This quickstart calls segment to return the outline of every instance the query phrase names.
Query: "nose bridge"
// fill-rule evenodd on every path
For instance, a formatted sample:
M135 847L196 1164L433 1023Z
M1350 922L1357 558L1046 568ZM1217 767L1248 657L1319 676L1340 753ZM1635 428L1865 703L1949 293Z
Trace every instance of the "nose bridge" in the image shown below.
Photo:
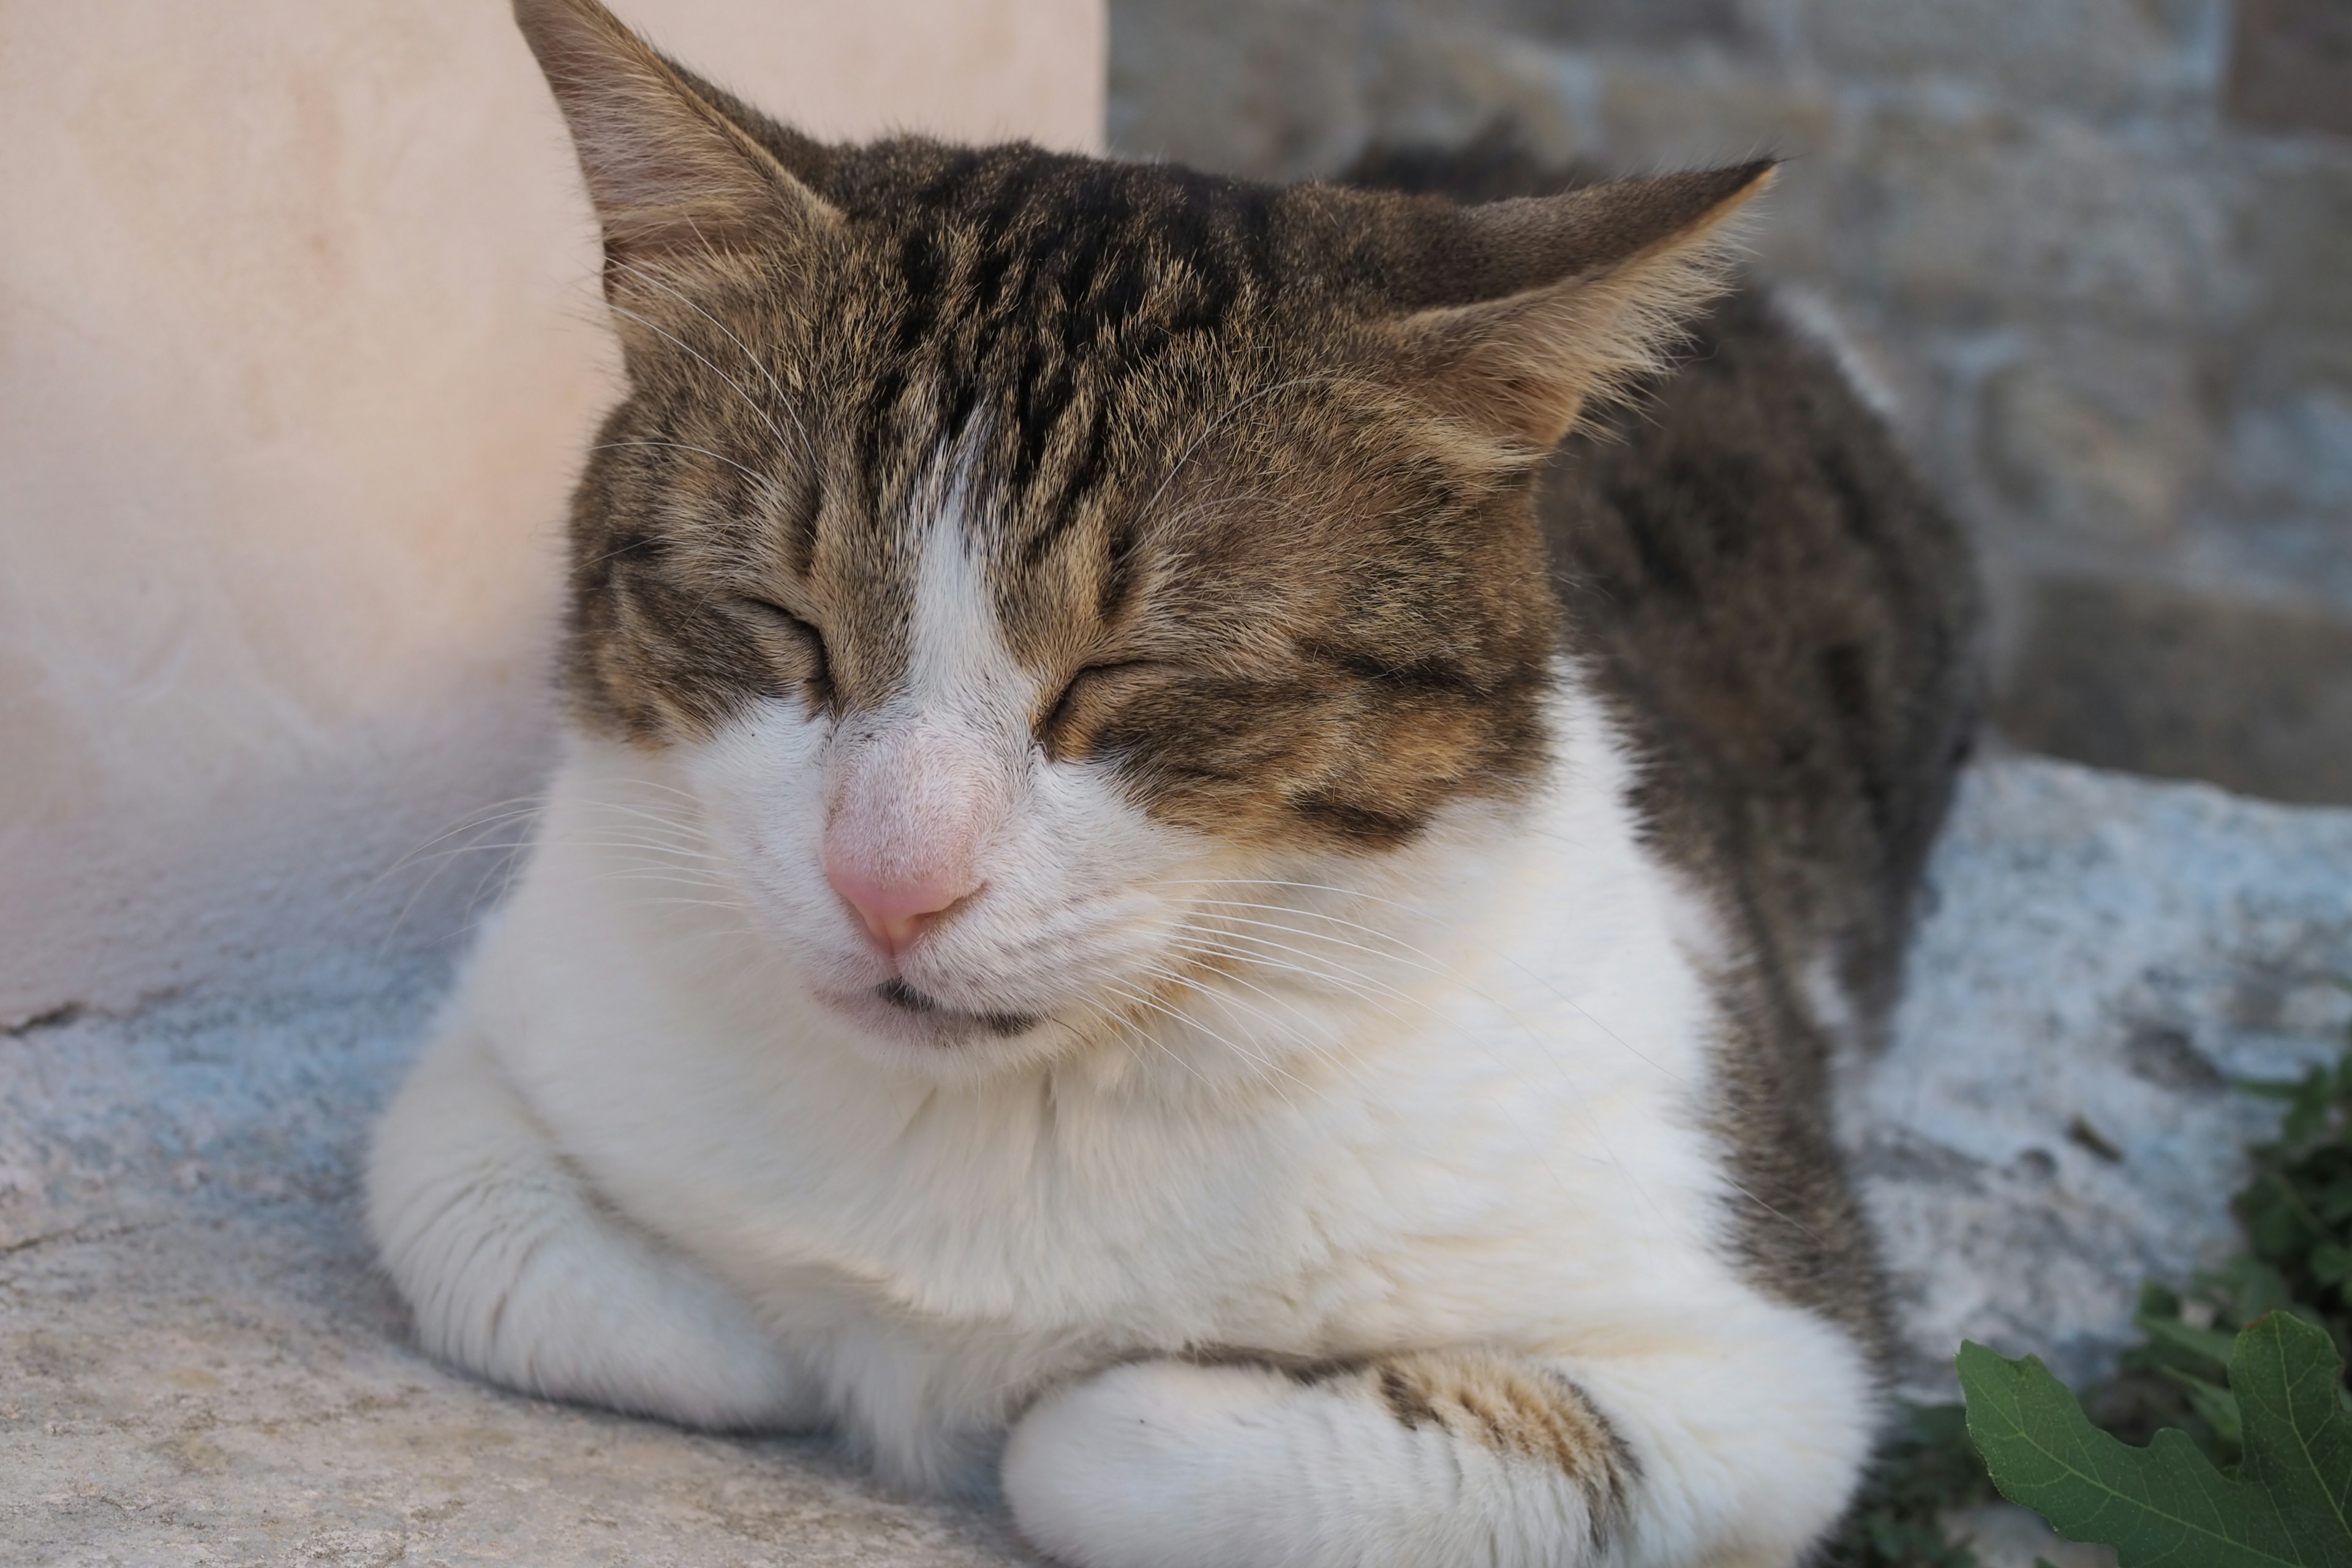
M968 857L1001 806L1003 792L993 751L984 737L948 714L915 713L887 719L845 751L829 795L827 833L829 849L836 840L870 879L887 882L919 879L941 868L940 861Z
M887 958L898 960L931 919L978 889L984 879L977 859L980 847L1006 808L1010 792L996 751L985 735L945 714L895 715L842 748L829 795L823 853L825 876Z

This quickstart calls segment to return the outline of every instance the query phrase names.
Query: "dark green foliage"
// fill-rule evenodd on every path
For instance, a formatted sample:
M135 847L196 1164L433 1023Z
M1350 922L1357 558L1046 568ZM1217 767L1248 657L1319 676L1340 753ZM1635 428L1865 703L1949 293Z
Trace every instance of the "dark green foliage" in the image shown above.
M2236 1478L2245 1456L2245 1422L2231 1366L2241 1331L2276 1312L2324 1330L2338 1355L2352 1361L2352 1050L2331 1068L2314 1068L2296 1083L2241 1086L2287 1105L2278 1138L2252 1150L2252 1178L2233 1201L2249 1251L2180 1291L2153 1283L2143 1288L2137 1321L2146 1339L2122 1354L2116 1375L2090 1391L2087 1424L2039 1366L2048 1418L2075 1432L2097 1427L2129 1445L2146 1447L2169 1427L2157 1461L2183 1461L2193 1451L2227 1478ZM1940 1517L1997 1495L1956 1405L1910 1406L1904 1428L1884 1446L1843 1531L1825 1550L1823 1561L1839 1568L1973 1568L1974 1553L1946 1537ZM2339 1386L2338 1400L2352 1410L2352 1387Z
M1955 1404L1906 1406L1904 1426L1883 1445L1843 1530L1826 1547L1821 1560L1826 1568L1974 1568L1976 1554L1948 1538L1940 1519L1948 1510L1993 1500L1996 1494L1983 1463L1969 1437L1963 1407Z
M2275 1271L2304 1313L2328 1329L2340 1352L2352 1345L2352 1050L2331 1070L2315 1068L2294 1086L2249 1086L2288 1102L2280 1139L2254 1150L2255 1179L2237 1195L2234 1205L2254 1258Z
M2147 1339L2121 1356L2117 1376L2092 1392L2087 1404L2098 1425L2133 1442L2146 1442L2163 1426L2180 1429L2212 1460L2226 1468L2237 1465L2242 1454L2241 1417L2226 1366L2236 1332L2273 1311L2285 1311L2327 1331L2340 1355L2352 1354L2352 1050L2331 1068L2315 1068L2294 1084L2243 1084L2246 1090L2286 1102L2279 1138L2252 1150L2252 1177L2233 1201L2249 1252L2178 1293L2154 1284L2144 1289L2137 1321Z
M1959 1362L1970 1430L2004 1496L2042 1511L2063 1535L2116 1545L2125 1568L2352 1567L2352 1388L2346 1384L2347 1349L2352 1346L2352 1050L2330 1068L2314 1068L2296 1083L2242 1086L2286 1103L2279 1137L2252 1150L2252 1178L2232 1201L2249 1250L2179 1293L2154 1284L2144 1288L2137 1321L2147 1338L2121 1357L2117 1376L2093 1392L2088 1415L2033 1357L2012 1363L1976 1345L1964 1346Z
M1973 1343L1963 1346L1958 1363L1970 1431L2003 1495L2042 1513L2064 1537L2114 1545L2124 1568L2352 1568L2352 1414L2340 1392L2345 1363L2327 1333L2289 1313L2274 1311L2237 1335L2228 1370L2242 1422L2242 1459L2233 1478L2220 1472L2181 1430L2161 1430L2146 1448L2126 1444L2093 1426L2071 1393L2032 1356L2013 1363Z

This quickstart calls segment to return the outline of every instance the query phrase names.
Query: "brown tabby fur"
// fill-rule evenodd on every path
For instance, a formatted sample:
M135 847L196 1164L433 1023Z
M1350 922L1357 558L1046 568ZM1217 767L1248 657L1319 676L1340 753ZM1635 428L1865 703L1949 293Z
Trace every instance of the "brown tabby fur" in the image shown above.
M1764 165L1595 190L1579 209L1475 223L1449 201L1307 186L1286 190L1008 146L971 151L914 139L822 148L648 54L713 123L762 150L795 183L765 203L803 208L783 222L761 217L762 187L715 195L685 239L666 210L616 227L606 282L622 326L633 394L609 419L575 500L570 684L583 723L648 744L708 732L751 696L788 692L847 713L886 701L902 675L913 563L923 521L956 489L1014 653L1043 679L1039 735L1054 752L1114 757L1147 810L1243 842L1386 847L1411 839L1448 802L1522 792L1538 774L1557 616L1528 499L1534 465L1588 392L1643 363L1645 323L1608 341L1609 312L1596 311L1590 367L1528 365L1476 313L1489 300L1525 314L1565 280L1571 307L1590 310L1644 269L1684 268L1700 287L1704 258L1663 247L1713 221L1763 177Z
M1111 759L1145 810L1242 845L1377 851L1410 841L1448 804L1528 791L1548 759L1543 705L1563 649L1587 668L1650 762L1640 804L1664 857L1714 893L1745 960L1726 975L1717 1121L1733 1149L1748 1261L1774 1290L1876 1336L1879 1312L1868 1244L1826 1127L1826 1027L1799 980L1825 958L1862 999L1860 1032L1875 1033L1895 994L1913 889L1969 728L1975 608L1962 545L1827 358L1742 289L1702 319L1683 369L1650 374L1657 312L1700 299L1715 277L1701 237L1764 180L1766 164L1589 188L1547 203L1455 204L1574 187L1490 144L1465 158L1392 157L1359 172L1384 192L1322 184L1281 188L1009 146L969 150L912 138L834 148L789 132L620 35L638 68L624 89L572 72L534 10L591 11L568 0L528 0L519 8L572 121L608 232L607 291L621 324L632 390L607 422L575 500L568 683L581 724L648 747L709 733L754 696L786 696L846 716L887 701L903 677L914 565L928 517L958 507L1016 658L1039 677L1038 740L1055 754ZM661 148L600 142L591 93L677 101ZM1631 408L1551 454L1587 401L1632 380Z

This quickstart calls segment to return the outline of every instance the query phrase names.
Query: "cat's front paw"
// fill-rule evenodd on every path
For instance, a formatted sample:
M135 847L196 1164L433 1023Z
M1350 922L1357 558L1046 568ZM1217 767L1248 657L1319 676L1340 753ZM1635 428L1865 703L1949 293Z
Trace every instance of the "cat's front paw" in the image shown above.
M1328 1375L1297 1375L1258 1364L1205 1364L1157 1359L1117 1367L1047 1395L1013 1427L1003 1458L1003 1485L1019 1527L1036 1546L1077 1568L1314 1568L1375 1563L1401 1568L1575 1562L1593 1537L1591 1510L1575 1479L1490 1441L1465 1440L1417 1391L1401 1404L1397 1372L1374 1363Z
M1255 1366L1204 1366L1155 1360L1121 1366L1050 1394L1023 1417L1011 1435L1003 1458L1003 1486L1019 1527L1033 1542L1064 1561L1087 1568L1123 1568L1254 1560L1234 1546L1265 1534L1260 1510L1280 1507L1289 1488L1265 1484L1270 1469L1289 1470L1292 1461L1285 1404L1290 1389L1282 1374Z

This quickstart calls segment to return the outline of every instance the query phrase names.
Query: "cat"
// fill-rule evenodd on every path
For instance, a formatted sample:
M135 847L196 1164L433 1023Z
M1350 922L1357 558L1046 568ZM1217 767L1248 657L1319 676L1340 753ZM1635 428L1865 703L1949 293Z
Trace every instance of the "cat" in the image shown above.
M593 0L516 0L585 169L629 385L590 453L572 512L566 744L529 857L373 1145L368 1222L428 1351L499 1384L713 1429L834 1431L897 1486L1002 1499L1030 1542L1071 1565L1791 1563L1841 1518L1879 1422L1888 1331L1869 1237L1842 1173L1825 1109L1832 1047L1884 1028L1916 884L1971 723L1975 605L1964 548L1832 361L1725 260L1727 226L1771 165L1581 184L1477 161L1394 157L1357 183L1265 186L1156 165L907 138L840 147L794 133L651 50Z

